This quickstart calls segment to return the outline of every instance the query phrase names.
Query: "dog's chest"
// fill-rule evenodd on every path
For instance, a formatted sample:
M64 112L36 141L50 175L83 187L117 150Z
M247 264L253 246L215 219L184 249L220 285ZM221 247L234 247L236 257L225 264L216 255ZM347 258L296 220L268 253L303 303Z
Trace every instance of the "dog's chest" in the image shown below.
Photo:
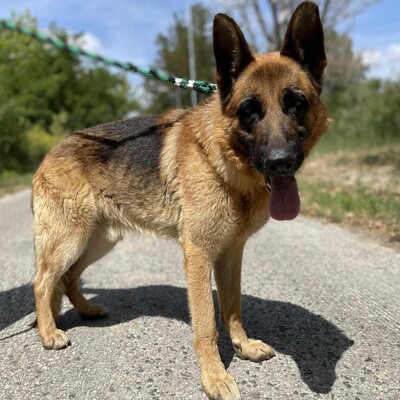
M239 197L240 209L240 226L243 233L248 236L254 233L260 229L267 221L269 216L268 214L269 196L268 192L264 191L258 191L260 192L244 194Z

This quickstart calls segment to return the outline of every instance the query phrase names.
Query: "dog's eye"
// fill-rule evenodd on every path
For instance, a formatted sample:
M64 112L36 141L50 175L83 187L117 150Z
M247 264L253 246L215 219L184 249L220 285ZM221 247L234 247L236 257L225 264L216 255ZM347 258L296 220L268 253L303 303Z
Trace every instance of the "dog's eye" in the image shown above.
M238 117L242 128L248 131L252 131L257 123L261 120L264 114L260 100L254 99L248 99L243 101L240 105L238 112Z
M289 115L290 117L295 118L303 117L306 112L308 108L308 101L306 96L301 90L297 89L287 89L283 96L283 103L282 107L285 114Z

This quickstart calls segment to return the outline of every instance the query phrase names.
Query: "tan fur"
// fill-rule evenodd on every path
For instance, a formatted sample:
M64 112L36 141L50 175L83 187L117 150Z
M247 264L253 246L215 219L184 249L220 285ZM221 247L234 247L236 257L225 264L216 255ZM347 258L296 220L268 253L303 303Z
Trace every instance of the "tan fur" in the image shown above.
M210 398L237 399L241 396L232 376L227 374L219 356L210 276L214 272L218 290L221 319L230 336L237 355L241 358L258 362L273 357L273 349L260 341L248 338L243 328L241 318L240 281L243 250L246 240L268 221L269 192L263 177L242 153L234 133L239 129L236 111L241 100L250 94L257 93L269 111L268 123L278 140L283 117L277 100L283 88L294 86L301 88L309 99L310 109L306 118L313 131L306 141L304 150L307 155L318 139L327 130L328 114L319 99L319 94L305 71L294 61L277 53L255 56L255 60L244 70L234 87L229 104L222 112L218 94L192 110L171 110L159 118L158 123L163 126L162 148L160 156L160 182L147 181L145 187L136 174L125 176L126 165L100 162L96 159L91 140L104 136L101 126L82 136L73 135L62 142L46 157L33 179L32 205L34 214L34 232L37 273L34 284L39 334L44 347L58 349L70 345L67 336L56 326L62 295L66 294L81 316L93 318L106 316L107 312L102 306L93 304L85 299L78 289L79 277L86 267L106 254L128 231L133 230L178 240L184 252L189 302L194 332L194 347L200 362L203 388Z

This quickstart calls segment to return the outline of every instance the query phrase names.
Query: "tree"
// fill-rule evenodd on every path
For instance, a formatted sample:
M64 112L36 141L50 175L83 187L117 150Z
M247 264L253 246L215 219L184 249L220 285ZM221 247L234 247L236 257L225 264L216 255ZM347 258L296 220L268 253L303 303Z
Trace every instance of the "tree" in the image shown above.
M66 133L111 120L121 118L136 107L129 94L129 87L126 77L121 74L113 74L94 63L83 62L80 57L18 33L0 29L0 169L31 170L53 143ZM55 26L50 26L49 31L51 35L58 37L67 42L76 42L80 35L69 35L64 31ZM25 15L12 18L32 29L36 28L36 20L27 12ZM34 144L28 140L35 140Z
M331 95L332 91L336 91L340 88L344 89L353 83L359 81L363 78L365 70L360 57L353 54L351 39L347 34L338 33L338 26L342 26L364 10L368 6L380 0L319 0L315 2L319 5L321 19L325 33L325 44L328 62L328 66L324 75L324 87L323 91L325 98ZM267 0L263 3L259 0L241 0L237 1L227 0L219 0L228 12L237 18L254 49L261 52L277 50L281 49L286 28L295 9L302 1L298 0Z
M325 35L326 49L328 64L324 78L323 93L326 101L330 97L334 96L338 93L343 92L353 85L362 81L366 72L366 68L362 61L361 56L354 53L352 49L352 41L350 37L346 35L340 34L334 31L328 31Z
M359 83L351 85L346 91L338 92L329 98L327 104L331 111L333 122L329 131L322 139L319 148L331 151L338 150L352 150L387 145L392 146L400 142L400 116L398 110L400 103L400 81L382 81L374 79L370 79Z
M158 48L158 55L155 64L156 68L163 70L174 76L184 78L188 78L189 74L187 28L187 22L180 16L175 14L173 23L169 28L166 34L159 33L156 41ZM211 35L212 14L201 4L194 4L192 7L194 38L196 65L196 76L200 79L212 82L215 80L214 73L215 68ZM171 87L154 80L147 80L145 83L145 90L148 95L147 105L144 110L149 113L159 113L167 108L175 106L182 107L190 107L190 91L177 88L175 89ZM199 95L200 100L205 96Z
M219 2L225 9L229 13L236 17L248 35L251 42L255 49L259 51L276 50L281 48L284 35L291 16L296 8L304 0L266 0L264 3L259 0L219 0ZM368 6L380 0L314 0L319 6L321 19L325 32L336 31L339 24L343 24L353 18L361 12Z

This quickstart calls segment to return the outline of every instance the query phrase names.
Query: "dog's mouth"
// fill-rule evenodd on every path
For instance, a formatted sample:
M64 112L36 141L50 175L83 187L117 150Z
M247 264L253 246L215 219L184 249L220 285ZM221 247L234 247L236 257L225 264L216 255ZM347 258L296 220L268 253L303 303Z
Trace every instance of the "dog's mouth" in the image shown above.
M266 178L267 185L270 191L269 214L273 219L281 221L284 220L291 220L296 218L300 211L300 198L299 196L296 178L292 175L287 175L283 176L278 176Z

